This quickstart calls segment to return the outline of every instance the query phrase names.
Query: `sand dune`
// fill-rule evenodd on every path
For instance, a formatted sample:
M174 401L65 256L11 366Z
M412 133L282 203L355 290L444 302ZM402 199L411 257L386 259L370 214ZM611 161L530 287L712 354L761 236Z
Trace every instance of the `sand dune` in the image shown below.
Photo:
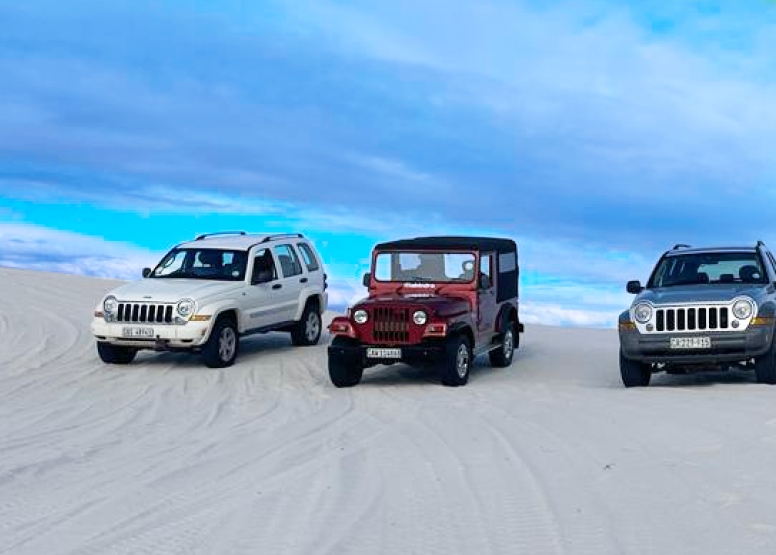
M745 373L656 378L653 388L626 391L619 383L615 332L529 327L513 367L496 371L480 359L467 388L452 389L439 386L432 375L401 366L370 371L360 388L336 391L327 380L325 347L293 349L285 334L250 337L236 366L225 370L207 370L195 356L143 353L132 367L108 367L98 361L88 326L94 304L113 282L90 278L0 269L0 552L17 555L222 553L227 554L488 554L773 554L776 546L776 387L756 385Z

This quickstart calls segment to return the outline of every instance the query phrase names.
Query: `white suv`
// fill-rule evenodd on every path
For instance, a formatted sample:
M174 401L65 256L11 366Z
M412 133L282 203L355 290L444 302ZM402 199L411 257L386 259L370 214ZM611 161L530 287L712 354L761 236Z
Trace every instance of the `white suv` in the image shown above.
M311 243L300 234L270 235L249 235L244 232L225 232L199 236L194 241L183 243L173 248L154 269L144 268L142 281L125 284L109 293L95 311L91 329L97 340L98 354L105 363L129 364L141 348L162 351L199 351L208 367L228 367L236 360L240 336L271 331L289 331L294 345L312 345L318 343L322 327L321 316L327 307L326 278L322 262Z

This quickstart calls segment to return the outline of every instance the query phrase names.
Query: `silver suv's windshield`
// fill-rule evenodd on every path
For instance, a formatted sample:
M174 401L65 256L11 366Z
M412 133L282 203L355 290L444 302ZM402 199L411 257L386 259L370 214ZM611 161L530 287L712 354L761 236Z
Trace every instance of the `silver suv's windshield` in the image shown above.
M475 276L475 256L471 253L415 252L389 252L377 254L375 268L375 277L378 281L389 282L416 282L445 283L456 282L467 283L473 281Z
M247 252L215 249L175 249L168 253L150 275L149 278L177 278L226 281L240 281L245 278L247 262Z
M760 258L756 252L721 252L717 253L696 253L664 257L653 274L647 287L654 288L687 285L714 284L767 284L767 276L762 266Z

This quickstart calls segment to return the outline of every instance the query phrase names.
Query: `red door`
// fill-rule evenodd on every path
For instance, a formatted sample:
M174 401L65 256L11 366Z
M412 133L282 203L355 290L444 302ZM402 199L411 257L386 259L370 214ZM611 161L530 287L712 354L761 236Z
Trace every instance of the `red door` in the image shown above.
M478 302L477 323L479 336L478 341L479 345L488 344L495 333L495 322L497 315L498 306L496 293L495 272L495 257L493 253L481 254L480 261L480 267L478 289Z

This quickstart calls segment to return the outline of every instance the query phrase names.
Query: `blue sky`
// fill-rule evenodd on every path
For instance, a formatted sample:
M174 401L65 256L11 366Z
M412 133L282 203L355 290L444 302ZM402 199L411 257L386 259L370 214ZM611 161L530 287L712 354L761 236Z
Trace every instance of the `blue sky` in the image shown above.
M491 234L515 237L521 248L523 310L527 320L572 325L610 325L629 300L623 282L645 277L657 256L671 244L776 243L771 224L775 219L776 63L776 3L764 0L618 2L613 0L551 2L494 0L290 1L59 1L0 2L0 265L133 278L172 244L210 230L302 231L316 241L333 275L335 303L343 304L360 294L359 279L375 241L424 234Z

